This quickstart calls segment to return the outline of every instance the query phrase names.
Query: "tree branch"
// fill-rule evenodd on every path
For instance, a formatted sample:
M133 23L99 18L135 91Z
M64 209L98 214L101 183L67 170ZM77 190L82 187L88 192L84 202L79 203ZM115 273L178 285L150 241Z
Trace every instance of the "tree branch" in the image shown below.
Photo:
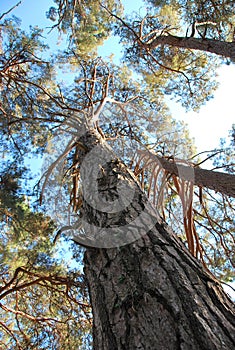
M10 8L7 12L3 13L0 17L0 20L2 20L4 16L8 14L21 4L21 2L20 0L17 4Z
M190 37L180 37L169 34L167 35L163 35L157 36L150 44L141 42L142 47L147 49L152 50L156 48L161 45L168 45L182 48L186 49L190 49L202 51L212 53L223 56L228 57L235 60L235 42L228 42L211 39L205 39Z
M193 180L194 184L200 187L204 187L226 195L231 197L235 197L235 175L203 169L196 167L192 167L181 164L181 167L185 167L185 172L186 174L191 167L194 173L194 178ZM173 160L168 160L153 153L148 151L139 151L140 155L154 160L155 158L155 162L161 164L165 171L169 173L178 177L179 173L177 165L177 161Z

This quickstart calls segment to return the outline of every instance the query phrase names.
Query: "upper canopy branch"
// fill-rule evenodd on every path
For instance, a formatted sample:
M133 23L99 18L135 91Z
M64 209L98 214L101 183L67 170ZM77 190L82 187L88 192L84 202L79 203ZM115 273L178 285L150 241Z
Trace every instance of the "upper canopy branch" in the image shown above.
M227 42L213 39L209 39L203 38L205 39L190 37L180 37L169 34L165 35L167 34L160 35L156 37L149 43L141 43L143 47L147 48L152 50L161 45L168 45L187 49L191 49L203 51L216 54L231 58L231 59L235 59L235 42Z
M204 169L197 167L193 167L194 181L194 184L200 187L211 189L222 194L232 197L235 197L235 176L231 174L214 171ZM179 175L179 171L177 165L177 161L167 159L159 156L148 151L138 151L142 156L153 159L154 162L161 164L162 168L169 173L178 177ZM188 169L190 169L190 166L184 165L186 174Z
M146 19L150 16L145 16L143 20L140 22L138 31L134 30L126 21L119 17L115 14L111 13L106 7L101 5L106 11L121 22L123 26L129 29L134 36L136 42L143 48L150 50L154 49L161 45L162 46L167 45L176 47L180 48L198 50L211 53L218 55L235 59L235 42L230 42L213 39L204 38L186 37L182 37L170 34L170 31L177 28L166 27L152 30L150 33L144 34L144 26Z

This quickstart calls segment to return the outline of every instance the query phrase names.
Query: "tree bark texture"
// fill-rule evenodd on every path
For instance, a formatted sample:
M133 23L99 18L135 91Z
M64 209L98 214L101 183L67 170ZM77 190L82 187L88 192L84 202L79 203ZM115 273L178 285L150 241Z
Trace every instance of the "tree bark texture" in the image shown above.
M208 188L214 190L215 192L219 192L228 196L235 197L235 176L231 174L214 171L204 169L197 167L192 167L194 176L193 180L195 185L202 187ZM173 162L161 157L154 155L164 169L170 173L178 176L179 174L177 163ZM180 165L181 169L181 172L187 174L191 167L183 165Z
M183 244L159 218L155 218L154 225L145 228L147 233L140 232L140 238L129 244L110 249L93 247L87 249L84 258L84 269L89 290L93 313L93 341L95 350L193 350L231 350L235 348L235 328L234 305L224 292L219 284L186 249ZM83 219L101 228L108 227L123 227L139 216L146 206L147 200L137 183L134 177L120 161L112 156L107 164L101 164L103 171L98 179L99 187L102 197L113 198L119 195L114 180L115 176L118 181L129 181L135 192L131 204L119 213L110 213L109 215L94 208L85 200L83 207ZM87 145L87 153L91 150L93 146L101 142L101 147L106 148L105 144L97 135L94 130L83 136L82 142ZM89 168L82 173L82 181L86 181L85 176L89 175Z
M160 45L168 45L188 49L198 50L207 52L212 53L226 57L230 57L231 59L235 59L235 42L228 42L211 39L203 38L186 37L182 37L174 36L169 34L167 35L161 35L155 38L151 43L147 44L142 43L143 46L147 48L152 50Z

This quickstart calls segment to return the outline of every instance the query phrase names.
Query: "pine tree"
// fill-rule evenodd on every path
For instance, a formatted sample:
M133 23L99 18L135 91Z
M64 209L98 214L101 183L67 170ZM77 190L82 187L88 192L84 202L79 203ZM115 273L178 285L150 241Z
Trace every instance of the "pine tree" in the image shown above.
M233 175L189 167L189 172L178 163L178 158L187 164L196 152L186 127L172 119L164 102L165 93L174 95L188 108L198 109L212 94L216 87L213 77L220 62L213 54L208 55L208 42L221 44L215 53L233 58L229 50L233 23L232 4L225 4L221 10L210 0L199 4L193 1L153 1L146 17L121 18L121 6L115 1L96 2L56 1L47 16L56 23L53 28L68 36L69 46L49 59L42 38L42 31L34 27L29 34L21 30L16 19L4 19L1 24L1 126L2 147L8 162L13 164L13 171L2 172L1 187L2 264L4 268L1 287L3 316L1 346L27 349L39 347L68 349L89 347L90 309L87 299L88 288L93 317L93 349L233 349L235 341L233 303L223 291L219 281L207 268L216 266L216 247L213 261L205 261L202 257L211 255L210 249L202 244L200 234L195 233L195 220L204 225L199 212L193 217L193 192L198 191L198 201L206 211L207 198L203 197L208 187L222 192L220 207L226 214L226 201L224 195L234 195ZM39 184L41 192L40 199L51 218L27 204L26 187L22 183L24 172L16 173L19 159L44 155L43 174ZM125 51L124 64L120 67L96 57L97 47L112 33L120 35ZM165 209L180 223L177 198L181 200L183 211L183 226L186 238L182 242L166 223ZM54 250L58 245L64 247L71 238L75 241L71 248L77 265L73 267L64 266L64 258L55 259ZM75 74L74 84L62 84L56 74L61 67ZM191 29L196 25L194 36L189 37L183 24ZM83 253L86 287L80 270ZM210 16L217 25L209 23L207 7L212 3ZM197 11L191 24L190 11L196 7ZM228 230L221 247L232 234ZM224 187L223 181L226 177L231 185ZM227 266L220 262L219 267L226 270ZM214 177L223 179L215 184ZM148 156L136 159L136 154ZM207 32L200 37L206 25ZM165 188L169 189L164 198Z

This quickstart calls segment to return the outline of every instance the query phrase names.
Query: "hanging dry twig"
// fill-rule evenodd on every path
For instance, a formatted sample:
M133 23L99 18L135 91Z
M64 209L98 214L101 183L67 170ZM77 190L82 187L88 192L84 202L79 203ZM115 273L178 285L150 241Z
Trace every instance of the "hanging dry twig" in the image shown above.
M203 250L194 222L193 202L194 192L194 185L193 181L187 180L176 175L168 170L170 169L165 169L163 165L164 164L158 156L149 151L142 151L138 150L133 160L134 168L134 174L139 178L142 185L146 171L150 174L147 194L150 199L152 199L153 204L156 205L158 210L160 210L164 218L164 192L169 188L173 189L169 181L172 178L175 190L181 201L182 207L184 231L185 231L188 248L192 255L200 259L204 265Z

